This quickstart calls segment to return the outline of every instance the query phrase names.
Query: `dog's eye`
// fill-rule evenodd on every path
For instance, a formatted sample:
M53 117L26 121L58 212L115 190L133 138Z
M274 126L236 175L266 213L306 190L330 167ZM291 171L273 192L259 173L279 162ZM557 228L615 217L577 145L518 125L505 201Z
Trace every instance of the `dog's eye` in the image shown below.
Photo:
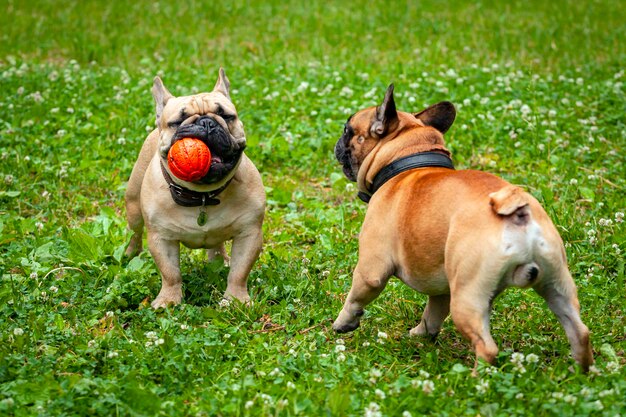
M221 117L225 120L223 121L229 122L234 120L235 119L235 115L226 114L222 114Z
M171 121L167 123L167 126L171 128L176 128L180 126L182 122L178 120L176 121Z

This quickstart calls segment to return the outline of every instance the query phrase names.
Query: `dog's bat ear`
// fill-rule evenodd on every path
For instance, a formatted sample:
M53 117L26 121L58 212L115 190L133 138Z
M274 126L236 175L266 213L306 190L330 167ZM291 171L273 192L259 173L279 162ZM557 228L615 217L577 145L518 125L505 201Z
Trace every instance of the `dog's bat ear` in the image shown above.
M413 115L427 126L431 126L435 128L443 134L448 130L455 120L456 112L454 105L450 102L444 101L433 105L422 111Z
M218 79L216 83L213 91L220 92L230 100L230 94L229 96L230 88L230 82L225 73L224 69L220 66Z
M375 137L382 138L388 133L396 129L399 122L398 116L393 95L394 89L394 85L390 84L387 90L382 104L376 108L376 116L370 128L370 134Z
M156 109L156 120L157 126L159 122L164 108L168 100L173 97L171 93L167 90L159 76L154 78L152 90L152 94L155 101Z

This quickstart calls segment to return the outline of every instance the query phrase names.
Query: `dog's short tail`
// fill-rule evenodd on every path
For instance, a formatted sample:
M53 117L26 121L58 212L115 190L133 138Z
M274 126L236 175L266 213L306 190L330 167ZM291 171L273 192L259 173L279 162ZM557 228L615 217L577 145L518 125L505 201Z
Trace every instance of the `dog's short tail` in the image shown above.
M529 206L530 200L529 195L520 188L512 185L508 185L496 192L489 194L490 204L495 213L511 220L515 225L523 225L527 224L530 218L530 211Z

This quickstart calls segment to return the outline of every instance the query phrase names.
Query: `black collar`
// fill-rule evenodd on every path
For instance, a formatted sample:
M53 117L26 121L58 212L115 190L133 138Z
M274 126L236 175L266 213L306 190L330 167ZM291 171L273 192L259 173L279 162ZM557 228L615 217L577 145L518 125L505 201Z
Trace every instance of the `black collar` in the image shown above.
M232 178L226 182L223 186L215 190L207 192L200 192L191 190L183 187L175 183L167 171L162 161L160 163L162 172L165 180L168 184L171 195L176 204L186 207L195 207L220 204L220 200L216 198L223 190L225 190L232 180Z
M434 151L429 151L410 155L399 159L384 167L378 172L374 178L371 189L367 192L359 192L358 197L363 201L368 203L374 193L388 181L399 174L412 169L428 167L441 167L454 169L453 163L448 155Z

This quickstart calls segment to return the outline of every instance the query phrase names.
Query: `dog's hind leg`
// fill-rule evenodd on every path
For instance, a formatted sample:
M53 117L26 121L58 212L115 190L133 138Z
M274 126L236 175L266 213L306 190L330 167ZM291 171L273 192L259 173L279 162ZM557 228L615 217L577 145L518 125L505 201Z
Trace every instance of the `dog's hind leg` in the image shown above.
M567 268L561 267L559 271L554 276L554 278L547 276L539 283L534 287L535 291L545 299L549 307L555 314L564 328L569 341L574 359L578 362L586 373L593 362L593 356L589 336L589 330L581 320L579 312L580 307L574 282Z
M427 336L436 337L439 332L444 321L447 317L450 311L450 294L440 295L430 296L426 307L423 313L421 321L418 326L410 330L409 334L412 336Z
M247 288L247 282L249 274L262 249L262 231L260 221L259 224L252 226L244 233L233 238L231 253L231 264L229 273L227 279L227 287L224 294L224 299L229 300L236 299L243 303L250 303L250 297Z
M356 267L353 276L352 286L342 309L332 326L334 330L340 333L344 333L354 330L359 326L361 317L364 313L364 308L380 294L386 285L394 269L378 256L363 256L366 254L361 253Z
M208 262L211 262L215 260L219 257L223 259L225 265L228 266L230 265L230 258L226 250L224 243L223 243L218 246L206 249L207 257Z
M128 225L133 233L129 244L124 255L131 258L142 252L143 247L142 242L144 221L141 209L141 189L145 173L157 149L158 143L158 131L154 130L148 137L143 144L137 160L134 166L130 176L125 194L126 214Z
M450 305L452 318L456 326L466 339L471 342L477 358L493 364L498 352L498 348L490 333L490 313L492 300L498 292L496 281L482 278L462 281L460 277L455 278L456 285L451 288L451 298Z

